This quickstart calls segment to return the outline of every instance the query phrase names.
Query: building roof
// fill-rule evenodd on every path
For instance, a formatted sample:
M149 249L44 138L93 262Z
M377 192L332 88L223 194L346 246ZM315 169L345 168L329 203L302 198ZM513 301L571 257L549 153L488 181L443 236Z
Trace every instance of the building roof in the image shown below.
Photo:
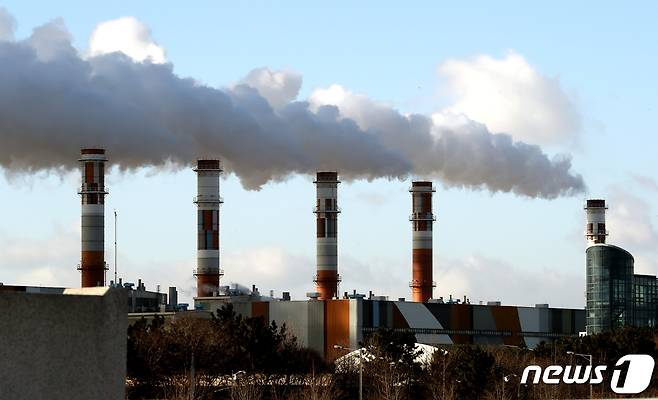
M596 244L592 244L587 246L587 250L593 247L603 247L615 249L621 251L625 253L629 256L634 259L633 255L628 251L618 246L613 245L605 243L598 243Z
M346 370L353 366L358 366L361 361L361 357L359 353L362 349L357 349L336 359L335 364L338 370ZM414 361L423 365L427 365L431 362L433 355L439 348L430 345L419 343L415 343L415 350L418 351L418 355ZM367 360L375 357L364 349L363 358Z

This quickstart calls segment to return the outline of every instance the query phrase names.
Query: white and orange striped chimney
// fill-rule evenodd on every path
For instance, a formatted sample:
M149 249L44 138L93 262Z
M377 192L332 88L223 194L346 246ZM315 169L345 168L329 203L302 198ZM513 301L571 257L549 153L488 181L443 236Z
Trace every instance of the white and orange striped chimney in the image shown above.
M412 224L412 281L409 283L412 291L412 300L418 302L425 302L433 297L433 288L436 286L433 280L433 242L432 238L433 232L432 228L435 218L432 212L432 195L435 190L431 182L427 181L413 181L410 190L412 197L412 213L410 217Z
M219 290L220 278L224 273L220 268L219 235L219 209L222 201L219 190L219 178L222 171L219 160L199 159L194 170L197 174L197 197L194 198L194 202L197 206L197 267L194 273L197 279L197 297L210 297Z
M82 183L79 192L81 196L81 262L78 267L81 272L81 287L105 286L105 271L108 269L104 259L104 198L108 193L105 189L104 181L106 156L104 149L96 148L87 148L81 150L80 162Z
M605 200L601 199L588 199L585 206L586 214L586 230L585 234L588 246L593 244L606 243L606 238L608 234L606 227L606 212L607 206Z
M317 172L315 183L317 190L317 202L313 212L316 214L317 230L317 272L314 280L316 284L316 289L319 294L319 300L325 300L331 299L338 296L338 284L340 280L337 268L338 261L337 254L337 217L340 212L337 203L337 187L339 182L337 172Z

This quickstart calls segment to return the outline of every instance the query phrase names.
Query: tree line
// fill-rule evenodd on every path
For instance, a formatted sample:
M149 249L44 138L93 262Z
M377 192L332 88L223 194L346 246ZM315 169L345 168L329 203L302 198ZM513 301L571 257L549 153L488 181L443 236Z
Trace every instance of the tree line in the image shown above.
M588 361L571 353L592 355L594 365L607 365L610 372L621 357L627 354L648 354L656 358L658 354L656 343L658 331L654 328L627 328L591 336L561 338L552 343L541 343L533 349L511 346L450 345L438 347L425 362L416 362L421 354L411 333L399 330L381 329L367 336L362 344L363 352L360 357L353 357L337 368L312 350L302 347L285 326L267 322L261 317L245 317L237 315L229 303L209 319L195 318L193 314L168 321L158 318L148 321L142 319L131 326L128 332L127 399L230 399L234 400L305 399L321 400L358 398L360 369L362 373L362 389L364 399L402 400L407 399L456 400L589 398L590 385L544 384L520 383L523 372L528 365L539 365L542 369L550 365L587 365ZM611 374L606 374L604 383L592 386L594 398L616 397L610 388ZM658 396L658 375L655 369L651 384L641 396Z

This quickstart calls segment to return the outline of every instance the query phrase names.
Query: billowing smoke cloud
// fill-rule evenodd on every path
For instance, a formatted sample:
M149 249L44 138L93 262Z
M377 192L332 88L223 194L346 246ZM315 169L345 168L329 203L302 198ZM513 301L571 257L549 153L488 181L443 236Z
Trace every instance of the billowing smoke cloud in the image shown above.
M483 125L460 114L444 113L434 115L432 119L419 115L402 115L391 107L374 102L366 96L352 93L337 85L328 89L315 91L310 98L310 108L320 110L323 105L332 104L338 107L342 117L352 119L365 130L378 132L378 137L387 147L397 149L414 163L414 174L439 177L445 185L476 188L485 187L492 191L512 192L528 196L552 197L581 191L584 187L582 177L570 173L571 163L568 157L560 155L550 160L538 146L513 141L508 134L493 134Z
M16 28L16 22L12 15L4 8L0 6L0 40L13 40L14 36L14 32Z
M159 46L152 40L150 29L145 25L133 17L124 17L117 19L104 22L98 25L92 34L89 41L89 52L91 56L95 56L120 51L137 61L149 60L154 63L162 63L166 62L165 52L163 48Z
M272 71L267 68L259 68L251 71L247 75L241 82L256 89L261 96L265 98L272 107L276 109L281 108L296 99L302 84L302 76L294 71Z
M72 47L69 35L59 23L51 23L35 30L30 38L20 41L0 41L0 165L9 171L74 167L78 147L101 146L107 148L111 161L124 169L168 164L187 165L200 156L220 156L227 170L236 174L247 188L257 188L270 180L283 179L293 173L312 173L319 169L337 169L344 179L404 178L413 175L440 178L445 184L551 198L583 191L584 183L580 176L572 173L569 157L561 156L550 160L537 146L516 142L508 135L490 133L485 126L464 118L464 123L449 125L436 124L431 117L419 114L403 115L394 109L340 89L341 101L324 101L322 92L316 92L309 102L295 101L302 78L291 73L258 70L248 75L242 84L222 91L173 74L173 65L136 61L121 53L111 53L84 58Z

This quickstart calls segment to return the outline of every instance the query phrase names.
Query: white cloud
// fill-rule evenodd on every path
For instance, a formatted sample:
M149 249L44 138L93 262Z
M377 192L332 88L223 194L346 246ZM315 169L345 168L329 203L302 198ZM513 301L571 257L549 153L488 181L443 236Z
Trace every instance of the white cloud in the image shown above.
M289 70L281 70L275 71L268 68L259 68L251 71L242 79L241 83L246 84L258 90L259 94L266 99L273 108L279 108L287 104L296 99L302 84L302 77L299 73Z
M67 227L56 224L52 226L52 231L44 238L27 237L0 231L0 268L3 272L2 280L4 284L33 285L68 287L79 285L80 278L76 266L80 261L80 239L79 224L74 228L73 224Z
M627 189L619 186L612 186L610 190L610 195L608 204L609 208L606 225L610 233L608 243L620 246L631 252L635 259L635 273L658 274L658 230L654 223L657 213L651 208L650 204Z
M464 114L469 118L485 124L492 132L504 132L512 135L518 140L536 144L556 144L573 141L580 128L580 116L572 100L564 91L558 78L542 75L529 64L524 57L514 52L509 52L503 59L496 59L485 54L469 60L451 59L446 61L439 66L438 73L446 85L446 89L454 98L455 104L441 111L457 114Z
M584 307L585 276L580 270L570 275L550 266L534 265L517 266L507 261L478 254L472 254L463 258L450 259L440 256L436 257L433 269L437 288L433 291L436 298L440 296L447 300L451 294L456 299L462 299L465 294L473 304L497 300L506 305L533 306L539 303L548 303L552 306L579 308ZM386 295L393 300L402 297L410 299L411 295L408 283L411 279L411 257L397 260L383 259L365 261L349 255L340 255L339 272L343 280L341 284L341 292L355 290L365 294L371 289L376 295ZM314 268L312 263L309 268Z
M4 8L0 6L0 40L14 40L14 33L16 29L16 21L12 15Z
M270 290L275 290L275 296L281 296L281 291L290 291L293 299L304 299L305 293L314 290L312 279L315 269L314 260L290 253L283 249L272 246L264 246L233 250L228 250L222 256L222 267L225 271L222 285L237 283L250 288L255 284L259 289L261 294L268 295Z
M154 63L166 63L166 58L164 49L157 44L152 38L150 29L140 21L133 17L124 17L104 22L97 25L89 40L89 54L93 56L115 52L122 52L136 61L144 61L148 60Z
M583 274L579 270L572 275L561 272L556 268L541 268L537 265L519 267L505 261L475 254L459 260L443 260L435 269L435 280L438 284L439 295L446 298L451 294L457 298L462 298L465 294L475 305L480 301L500 301L505 305L533 306L538 303L548 303L552 306L562 307L583 308L585 303L584 295L585 285Z
M566 275L549 269L539 270L533 266L518 268L503 261L477 255L458 260L437 258L434 267L434 279L439 284L434 296L447 298L451 293L456 299L466 295L475 303L481 300L500 300L509 305L531 305L549 301L553 306L581 307L584 284L582 274ZM79 272L75 267L79 260L79 227L52 226L55 233L48 234L47 239L19 238L0 232L0 270L4 271L3 283L12 284L75 287L79 285ZM260 246L222 252L222 268L226 271L221 285L238 283L249 288L254 283L265 296L272 288L278 297L282 291L290 291L293 299L304 300L306 292L314 291L315 258L297 255L275 246ZM340 287L340 292L356 290L363 294L371 290L377 295L387 295L391 300L400 297L410 298L408 284L411 274L410 259L391 260L387 258L367 260L347 254L340 254L339 271L343 280ZM137 261L128 254L119 254L119 276L126 282L135 282L141 278L149 290L155 291L158 284L165 293L168 286L177 286L180 302L191 302L196 293L196 286L192 271L196 261L193 256L177 260L152 258ZM105 257L109 265L113 266L113 253L108 243ZM112 279L112 268L108 273L108 280ZM558 298L554 293L562 293Z
M610 234L611 239L623 246L630 246L640 249L653 249L658 242L658 233L652 222L653 217L651 207L647 202L633 194L628 190L624 190L619 187L612 187L610 193L609 210L607 218L607 226L611 233Z
M631 174L632 180L643 188L654 192L658 192L658 182L654 179L648 176L640 174Z

